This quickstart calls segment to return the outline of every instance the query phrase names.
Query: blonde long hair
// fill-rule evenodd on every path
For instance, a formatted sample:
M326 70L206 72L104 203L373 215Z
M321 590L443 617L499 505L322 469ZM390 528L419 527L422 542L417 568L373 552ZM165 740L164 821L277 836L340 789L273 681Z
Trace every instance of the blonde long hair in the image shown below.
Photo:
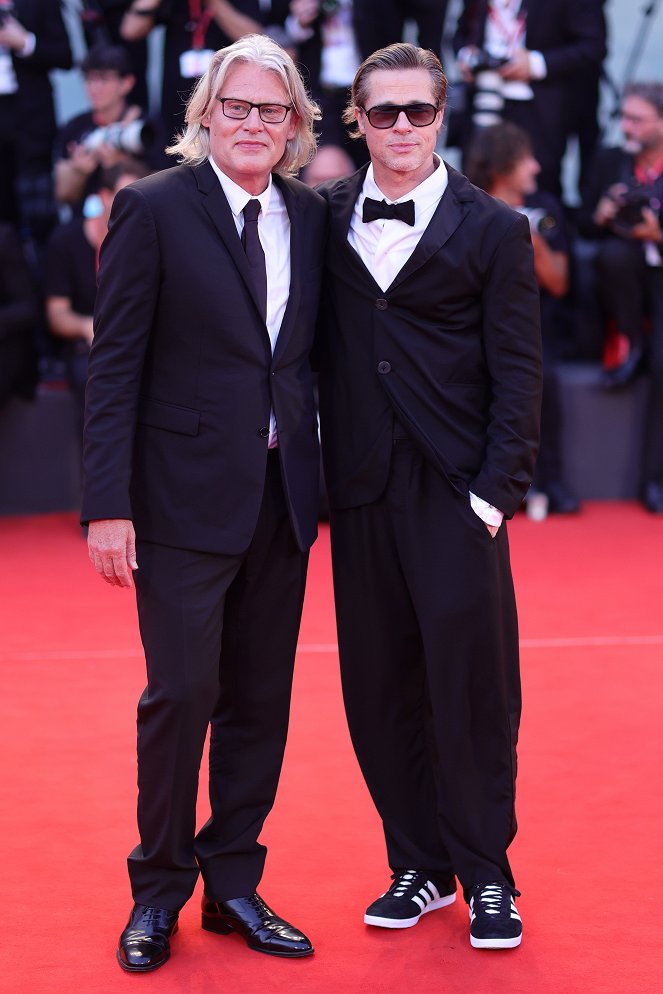
M321 117L319 107L308 95L301 77L293 61L286 51L265 35L250 34L215 53L206 72L198 81L189 99L185 115L186 129L166 151L170 155L177 155L180 162L196 165L205 161L210 155L209 129L202 124L203 119L211 109L231 68L237 64L249 64L275 73L283 84L297 117L295 137L287 141L284 154L274 168L278 174L294 174L312 159L316 150L316 138L313 131L313 123Z

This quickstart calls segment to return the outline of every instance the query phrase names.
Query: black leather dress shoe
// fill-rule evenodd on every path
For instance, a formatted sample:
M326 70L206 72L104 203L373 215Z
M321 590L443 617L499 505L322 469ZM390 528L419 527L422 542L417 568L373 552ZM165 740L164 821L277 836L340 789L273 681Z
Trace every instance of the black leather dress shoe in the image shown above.
M314 950L308 938L293 926L278 916L269 908L258 894L254 892L252 896L220 902L213 902L204 896L202 903L202 928L220 934L228 934L234 931L241 935L251 949L273 955L288 957L302 957L312 954Z
M127 925L120 937L117 953L117 959L123 970L130 972L146 972L157 969L167 961L170 955L169 939L178 929L178 913L150 906L135 904Z
M655 481L648 481L643 488L643 494L642 498L645 508L652 513L659 514L663 514L663 485Z

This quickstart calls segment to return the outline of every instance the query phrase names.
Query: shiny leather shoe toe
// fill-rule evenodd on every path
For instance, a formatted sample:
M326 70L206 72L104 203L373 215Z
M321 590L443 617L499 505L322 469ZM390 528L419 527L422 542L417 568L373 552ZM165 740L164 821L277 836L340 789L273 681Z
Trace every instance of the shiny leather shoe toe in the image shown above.
M146 972L157 969L167 961L170 955L170 938L178 929L178 913L150 906L136 904L132 910L128 923L120 937L117 953L117 959L123 970L130 972Z
M219 902L213 902L204 895L202 905L202 928L218 934L229 934L235 931L244 938L249 948L264 953L286 957L302 957L312 954L314 950L308 938L291 924L276 915L257 894L248 897Z

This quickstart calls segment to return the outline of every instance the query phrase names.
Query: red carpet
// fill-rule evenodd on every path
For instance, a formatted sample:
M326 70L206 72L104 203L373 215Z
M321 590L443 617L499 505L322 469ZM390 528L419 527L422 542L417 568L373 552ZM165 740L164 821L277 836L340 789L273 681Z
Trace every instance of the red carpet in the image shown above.
M521 949L503 952L473 951L468 942L466 909L463 902L425 917L416 928L395 933L363 927L362 910L387 884L381 831L352 756L340 701L326 530L314 550L296 676L291 734L277 804L263 836L271 849L261 893L313 938L317 954L309 960L289 962L249 952L239 939L201 932L196 895L184 910L170 963L157 973L138 977L122 974L114 959L115 942L131 906L123 858L135 842L135 705L144 681L131 594L106 587L93 573L72 515L0 519L0 584L2 695L0 718L3 764L0 834L4 918L0 943L0 988L10 994L105 994L130 990L216 994L403 994L429 990L458 994L652 994L661 990L662 808L663 524L633 505L595 504L573 520L550 519L539 526L519 516L510 529L520 606L525 707L520 750L519 835L512 849L526 934Z

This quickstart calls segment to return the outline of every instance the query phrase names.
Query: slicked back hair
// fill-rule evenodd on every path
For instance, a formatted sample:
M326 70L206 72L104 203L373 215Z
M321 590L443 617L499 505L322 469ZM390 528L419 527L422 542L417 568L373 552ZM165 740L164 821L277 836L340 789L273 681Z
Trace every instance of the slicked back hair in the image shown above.
M390 70L414 70L423 69L429 74L436 107L441 110L446 103L447 79L439 58L432 50L424 49L408 43L396 43L378 50L366 58L358 68L352 84L350 101L344 111L343 122L350 127L356 124L355 109L365 108L368 96L371 74L377 71ZM355 125L349 136L355 138L364 137Z

